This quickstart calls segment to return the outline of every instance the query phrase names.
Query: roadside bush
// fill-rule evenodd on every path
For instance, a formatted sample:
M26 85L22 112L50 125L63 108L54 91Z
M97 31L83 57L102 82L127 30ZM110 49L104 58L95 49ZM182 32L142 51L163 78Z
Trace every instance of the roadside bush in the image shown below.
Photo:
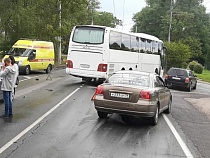
M193 71L196 64L197 66L198 62L194 61L193 61L191 62L190 62L188 66L191 71Z
M188 65L186 62L183 62L182 64L182 68L186 69Z
M202 74L203 70L203 66L199 63L197 63L194 67L194 72L200 74Z

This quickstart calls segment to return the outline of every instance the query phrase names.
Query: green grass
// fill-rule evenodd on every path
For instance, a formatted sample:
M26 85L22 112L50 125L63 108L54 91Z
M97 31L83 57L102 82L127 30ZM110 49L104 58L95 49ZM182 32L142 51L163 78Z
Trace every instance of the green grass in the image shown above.
M194 74L198 76L197 77L203 81L210 82L210 71L208 70L204 70L202 74L198 74L196 73Z

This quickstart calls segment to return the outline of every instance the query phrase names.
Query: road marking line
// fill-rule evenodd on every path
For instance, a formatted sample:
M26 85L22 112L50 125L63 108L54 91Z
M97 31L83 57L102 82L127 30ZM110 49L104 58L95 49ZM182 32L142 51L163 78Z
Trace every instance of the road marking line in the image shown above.
M51 109L39 118L33 123L25 129L15 137L3 146L0 149L0 154L4 152L7 149L15 142L17 141L28 132L38 124L49 115L54 111L60 106L68 99L80 89L81 88L78 88L75 90L65 98L56 105Z
M165 114L161 114L163 115L163 117L171 130L175 137L181 147L183 151L187 157L188 158L194 158L192 154L189 149L185 143L182 139L180 135L178 133L175 128L172 124L171 122Z

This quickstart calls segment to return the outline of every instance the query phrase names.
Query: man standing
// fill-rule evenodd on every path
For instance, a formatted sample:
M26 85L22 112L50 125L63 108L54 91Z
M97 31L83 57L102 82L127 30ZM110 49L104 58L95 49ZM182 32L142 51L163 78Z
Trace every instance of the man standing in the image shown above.
M13 82L15 75L15 71L12 65L11 64L11 59L9 58L5 58L4 61L4 66L3 64L2 69L0 73L0 77L2 77L2 82L1 89L3 92L3 98L5 106L5 111L4 115L3 115L0 117L7 118L11 117L13 116L12 109L12 96L13 86Z

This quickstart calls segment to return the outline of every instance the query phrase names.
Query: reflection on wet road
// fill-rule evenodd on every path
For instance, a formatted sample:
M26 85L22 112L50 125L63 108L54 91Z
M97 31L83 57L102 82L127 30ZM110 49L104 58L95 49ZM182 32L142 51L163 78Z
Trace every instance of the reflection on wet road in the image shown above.
M90 100L94 92L94 86L83 84L80 79L68 76L66 76L64 71L59 71L52 74L53 81L46 81L45 75L39 76L39 81L35 81L35 77L21 83L25 85L20 85L18 92L20 92L14 103L14 117L10 122L0 121L0 148L17 136L19 134L32 125L35 121L40 120L31 129L14 142L5 150L0 155L0 157L19 158L38 157L63 158L65 157L70 158L133 158L137 157L148 158L174 158L187 157L174 134L161 114L157 127L149 126L146 119L134 119L128 124L124 123L118 114L109 115L109 119L99 119L95 110L93 104ZM188 114L183 114L184 110L190 113L198 113L198 111L190 111L192 106L186 101L182 101L185 94L180 94L177 90L173 90L173 100L172 115L169 115L168 118L175 128L184 142L192 153L194 157L205 157L205 153L199 149L203 149L202 142L198 142L191 137L188 133L191 129L187 129L183 127L187 123L180 123L180 119L187 120ZM187 97L193 97L198 94L188 94ZM206 121L204 119L198 121ZM25 84L29 85L26 88ZM203 92L198 89L198 92ZM0 111L2 107L0 104ZM181 107L181 113L179 105ZM196 116L202 114L196 114Z

